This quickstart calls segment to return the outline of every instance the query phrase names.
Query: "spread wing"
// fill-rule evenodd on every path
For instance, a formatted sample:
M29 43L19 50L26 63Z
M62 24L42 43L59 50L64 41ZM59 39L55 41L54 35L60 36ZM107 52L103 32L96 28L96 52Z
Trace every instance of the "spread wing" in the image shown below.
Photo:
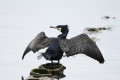
M59 41L60 46L63 51L65 52L68 57L74 55L81 53L86 55L98 61L100 62L98 63L104 63L104 59L101 53L101 52L94 41L93 43L93 39L92 41L87 34L82 34L80 35L79 35L70 39L64 39Z
M25 55L30 51L33 51L34 53L40 50L41 49L43 49L49 46L54 38L50 38L46 37L45 33L43 32L42 32L38 34L29 44L25 50L23 54L22 59L23 60Z

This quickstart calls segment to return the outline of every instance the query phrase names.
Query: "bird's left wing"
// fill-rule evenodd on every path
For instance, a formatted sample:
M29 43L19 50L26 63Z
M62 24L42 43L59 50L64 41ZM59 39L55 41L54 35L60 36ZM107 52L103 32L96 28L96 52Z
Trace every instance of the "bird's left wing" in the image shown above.
M105 62L104 61L104 59L101 53L101 52L94 41L90 39L88 35L86 34L83 34L79 35L70 39L60 39L59 42L61 49L66 53L67 57L75 55L81 53L86 55L100 62L101 63Z
M22 59L23 60L25 55L30 51L33 51L34 53L40 50L41 49L43 49L49 46L54 38L50 38L46 37L45 33L43 32L42 32L38 34L29 44L25 50L23 54Z

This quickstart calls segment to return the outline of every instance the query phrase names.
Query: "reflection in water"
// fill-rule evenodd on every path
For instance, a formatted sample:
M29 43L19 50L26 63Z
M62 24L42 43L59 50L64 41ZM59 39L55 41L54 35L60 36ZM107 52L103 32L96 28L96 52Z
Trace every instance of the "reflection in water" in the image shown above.
M47 64L43 64L38 67L40 68L32 69L30 72L30 76L29 77L25 79L22 77L22 80L58 80L65 77L64 73L63 73L66 68L66 67L61 64L56 63L55 62L53 66L51 63L45 63Z
M22 80L24 80L24 79L23 75L22 78L21 76Z

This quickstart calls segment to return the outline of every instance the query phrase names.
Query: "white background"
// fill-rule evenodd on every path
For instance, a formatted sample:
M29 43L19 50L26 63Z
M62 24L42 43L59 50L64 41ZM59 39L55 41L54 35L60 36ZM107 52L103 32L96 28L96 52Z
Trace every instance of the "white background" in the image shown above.
M67 38L70 38L80 34L83 33L83 29L87 27L99 27L111 25L117 26L118 27L113 27L113 31L104 31L103 33L94 35L90 35L90 37L96 37L102 40L98 41L97 44L101 51L105 59L105 63L104 64L100 64L96 61L84 55L77 55L73 57L67 58L62 58L61 63L67 67L67 68L64 73L67 76L61 80L120 80L120 31L120 1L118 0L0 0L0 76L1 80L21 80L21 76L27 77L28 76L31 69L36 68L41 64L48 62L43 57L41 60L37 60L37 54L38 53L34 54L31 52L25 56L25 58L22 62L22 55L25 49L28 44L39 32L44 31L48 37L56 37L60 32L56 30L48 28L51 26L63 25L67 24L69 27L70 31ZM110 18L109 20L103 19L100 18L107 15L111 17L116 17L116 19L114 19ZM42 50L39 52L43 52L46 50Z

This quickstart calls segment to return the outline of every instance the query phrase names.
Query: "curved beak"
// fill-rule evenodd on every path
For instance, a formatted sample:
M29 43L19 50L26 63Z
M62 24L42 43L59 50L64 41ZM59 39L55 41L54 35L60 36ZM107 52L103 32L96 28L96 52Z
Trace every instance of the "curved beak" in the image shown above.
M28 45L23 54L22 59L23 60L26 54L32 50L28 47L30 46Z

